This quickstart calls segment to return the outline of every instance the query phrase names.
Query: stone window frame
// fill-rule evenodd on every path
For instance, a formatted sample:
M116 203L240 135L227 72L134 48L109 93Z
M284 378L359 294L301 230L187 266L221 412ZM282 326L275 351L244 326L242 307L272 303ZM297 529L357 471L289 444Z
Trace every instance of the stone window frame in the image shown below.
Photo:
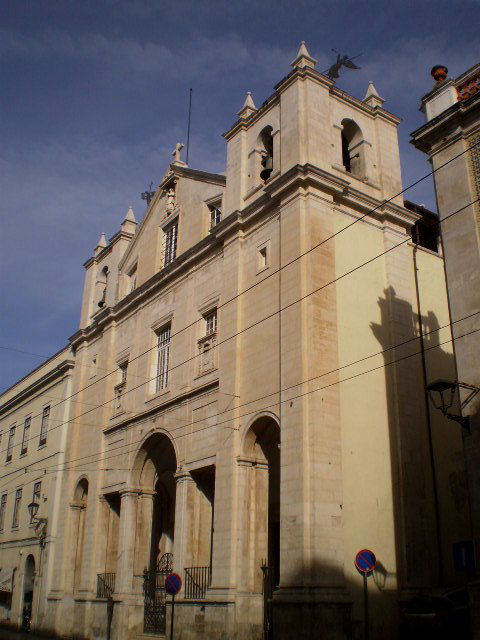
M14 506L13 510L12 521L12 529L16 529L19 527L20 511L21 504L23 491L23 487L17 487L15 493Z
M47 442L47 435L51 418L51 404L49 403L43 407L42 412L39 440L39 448L45 446Z
M28 451L28 443L30 439L30 435L29 435L31 428L31 414L25 417L23 429L22 438L20 457L26 455Z

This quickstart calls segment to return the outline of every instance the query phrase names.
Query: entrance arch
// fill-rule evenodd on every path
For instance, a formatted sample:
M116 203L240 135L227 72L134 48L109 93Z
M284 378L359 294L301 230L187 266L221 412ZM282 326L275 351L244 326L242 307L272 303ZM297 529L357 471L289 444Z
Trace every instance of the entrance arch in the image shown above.
M166 434L157 432L149 436L142 445L136 456L131 475L131 483L140 490L140 498L137 511L137 551L134 564L134 573L143 572L144 612L144 633L164 633L166 609L165 605L164 580L167 574L171 570L174 539L175 513L177 456L173 444Z
M266 414L255 419L245 434L243 450L246 460L251 469L247 489L248 502L247 509L250 523L249 530L249 544L250 555L254 552L253 580L249 580L251 591L259 591L259 582L262 578L260 571L261 565L268 566L273 587L278 586L280 574L280 426L272 414ZM253 518L255 522L255 527L250 526Z
M34 556L31 554L26 557L23 584L23 601L22 624L24 628L29 629L33 611L33 597L34 591L35 569L35 561Z

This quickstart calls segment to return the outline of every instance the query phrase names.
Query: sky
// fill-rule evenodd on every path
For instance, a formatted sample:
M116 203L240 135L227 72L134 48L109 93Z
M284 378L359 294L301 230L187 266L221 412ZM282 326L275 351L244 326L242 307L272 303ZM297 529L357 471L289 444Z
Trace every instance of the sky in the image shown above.
M363 100L369 80L373 80L386 109L402 118L399 135L404 188L430 171L426 158L409 144L409 134L425 121L419 110L421 96L432 88L431 66L444 63L453 78L480 60L478 33L480 0L368 0L201 0L0 0L0 393L67 343L69 337L78 329L85 261L91 256L102 231L110 238L118 229L130 204L141 221L146 207L140 196L152 180L155 188L166 169L176 142L186 142L189 87L193 89L189 166L218 173L225 170L226 145L222 135L235 120L249 90L258 106L273 93L273 86L289 72L301 40L305 40L310 54L318 60L317 70L324 71L337 59L332 48L350 56L362 54L356 61L360 71L342 70L337 86ZM433 183L429 177L404 196L435 209Z

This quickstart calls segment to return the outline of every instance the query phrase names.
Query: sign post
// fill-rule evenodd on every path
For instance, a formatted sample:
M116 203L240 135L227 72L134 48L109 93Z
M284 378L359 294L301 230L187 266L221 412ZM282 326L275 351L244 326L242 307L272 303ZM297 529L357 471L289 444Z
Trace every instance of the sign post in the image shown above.
M165 591L172 596L171 621L170 636L170 640L173 640L174 618L174 599L176 594L180 591L182 584L181 577L175 573L171 573L167 575L164 583Z
M363 549L356 554L355 559L355 565L357 569L363 576L364 606L364 624L365 628L364 635L365 640L369 640L369 621L368 598L368 593L367 578L374 570L376 563L376 558L374 553L368 549Z

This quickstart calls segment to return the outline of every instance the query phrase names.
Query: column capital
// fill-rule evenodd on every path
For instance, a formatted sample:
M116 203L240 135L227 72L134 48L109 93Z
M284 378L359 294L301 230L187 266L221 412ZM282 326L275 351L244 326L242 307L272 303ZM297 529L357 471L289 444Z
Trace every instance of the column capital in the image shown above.
M192 481L193 483L193 479L190 472L187 470L183 468L179 468L174 475L175 480L179 483L185 481Z
M142 492L143 491L139 488L126 488L119 490L119 494L121 499L132 496L138 497Z

